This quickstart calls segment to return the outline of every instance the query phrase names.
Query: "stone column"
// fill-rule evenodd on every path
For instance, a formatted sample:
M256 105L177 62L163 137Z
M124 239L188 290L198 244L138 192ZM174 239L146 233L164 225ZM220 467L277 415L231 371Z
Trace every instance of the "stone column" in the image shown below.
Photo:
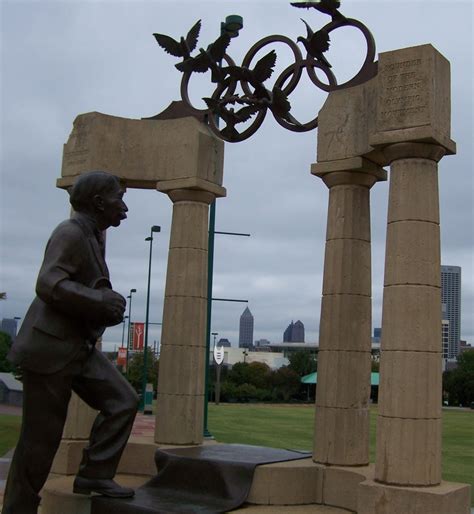
M357 157L337 161L314 164L311 172L320 177L329 188L329 200L320 326L315 421L315 432L313 460L319 463L334 465L359 466L369 464L369 410L371 359L371 254L370 231L370 188L378 181L386 180L386 173L381 167L362 157Z
M384 483L402 485L433 485L441 483L441 377L441 306L440 283L440 244L437 163L447 151L439 145L419 143L400 143L385 147L386 160L391 163L382 323L382 343L377 441L376 480Z
M156 443L173 444L200 444L203 439L203 410L205 378L206 348L205 336L206 332L207 293L208 217L209 205L217 195L209 191L180 188L166 191L173 203L173 213L165 293L160 358L155 437Z

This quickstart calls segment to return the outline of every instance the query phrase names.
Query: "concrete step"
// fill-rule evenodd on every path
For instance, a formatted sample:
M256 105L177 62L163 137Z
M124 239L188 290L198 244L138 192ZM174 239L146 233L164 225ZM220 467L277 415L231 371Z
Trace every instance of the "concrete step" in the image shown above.
M351 471L339 470L339 476L332 476L322 467L313 463L310 458L295 461L279 462L256 467L246 506L234 512L243 512L247 514L268 513L287 513L292 512L304 514L340 514L355 511L356 497L355 490L359 482L365 478L359 471L355 473ZM73 475L48 480L42 492L42 514L90 514L90 501L88 496L72 494ZM151 477L147 475L129 475L119 474L116 478L117 482L123 485L136 488L146 482ZM333 507L321 506L324 497L325 502Z
M68 476L49 480L42 492L41 514L90 514L90 496L78 495L72 492L73 476ZM322 505L313 504L303 505L259 505L245 504L243 507L233 511L234 513L253 514L346 514L353 512L348 510ZM140 486L148 480L149 476L125 475L117 475L116 480L122 485L136 488ZM262 468L276 465L260 466ZM268 477L271 476L267 473L263 473Z
M281 506L263 506L247 505L242 508L232 511L232 513L255 514L349 514L353 512L343 509L322 505L310 505L288 506L287 505Z
M75 494L72 491L74 476L65 476L48 480L41 493L42 500L41 503L41 514L90 514L90 496ZM116 481L121 485L136 488L144 484L149 478L149 476L129 475L116 475Z

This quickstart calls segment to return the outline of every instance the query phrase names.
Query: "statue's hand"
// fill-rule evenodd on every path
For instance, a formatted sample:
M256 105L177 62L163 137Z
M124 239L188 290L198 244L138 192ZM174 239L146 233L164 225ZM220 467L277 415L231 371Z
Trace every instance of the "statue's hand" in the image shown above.
M104 324L108 326L116 325L122 322L125 310L126 305L126 301L124 297L118 293L108 288L103 288L105 289L101 289L102 295L102 303L104 318Z

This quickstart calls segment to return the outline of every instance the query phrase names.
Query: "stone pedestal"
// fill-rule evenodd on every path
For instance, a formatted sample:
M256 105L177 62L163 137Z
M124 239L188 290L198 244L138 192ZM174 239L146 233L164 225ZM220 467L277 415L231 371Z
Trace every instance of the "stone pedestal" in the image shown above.
M357 492L357 514L470 514L470 485L445 482L433 487L400 487L384 485L371 480L360 483Z
M63 439L82 440L88 440L93 423L97 415L97 411L91 408L74 393L73 392L68 408L68 413L62 436Z
M320 177L330 189L327 228L318 358L318 381L316 395L315 432L313 460L319 463L334 465L360 466L369 464L369 410L371 359L371 269L370 208L369 201L370 189L377 181L386 180L386 173L381 167L366 159L358 157L314 164L311 172Z
M209 205L217 195L225 195L225 190L216 186L210 191L177 187L185 184L177 183L163 183L158 186L161 191L166 191L173 202L173 213L164 304L155 436L156 443L166 444L200 444L203 440L203 421L204 383L206 358L206 335L208 243L208 217Z

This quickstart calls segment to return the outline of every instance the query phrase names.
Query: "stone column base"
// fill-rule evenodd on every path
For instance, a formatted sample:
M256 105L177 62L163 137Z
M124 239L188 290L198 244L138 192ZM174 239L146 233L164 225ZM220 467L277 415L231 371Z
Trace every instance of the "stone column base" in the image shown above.
M466 484L443 482L438 486L424 487L413 487L391 486L379 483L369 479L359 485L358 490L358 497L357 514L470 514L470 486Z
M335 466L319 465L320 469L320 479L317 487L320 493L320 497L317 502L332 507L345 509L350 512L358 513L357 508L359 484L373 479L374 475L374 464L365 466Z

